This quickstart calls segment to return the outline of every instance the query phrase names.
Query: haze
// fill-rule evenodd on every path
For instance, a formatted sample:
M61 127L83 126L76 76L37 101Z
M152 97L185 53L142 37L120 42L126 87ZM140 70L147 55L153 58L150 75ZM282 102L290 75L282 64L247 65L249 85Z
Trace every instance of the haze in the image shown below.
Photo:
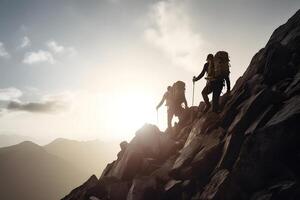
M157 123L155 108L167 86L180 79L187 83L186 97L190 106L192 95L192 77L199 74L203 66L207 54L222 50L228 51L231 59L231 74L232 84L244 72L254 53L264 46L274 29L287 20L300 7L300 1L296 0L281 1L277 0L225 0L164 0L160 1L148 0L100 0L80 1L74 0L50 1L28 0L24 1L8 0L0 0L0 134L16 134L38 139L46 143L55 138L62 137L83 140L95 139L108 140L128 140L134 136L135 131L145 123ZM159 113L158 124L161 129L165 129L166 125L165 109L161 109ZM197 105L201 99L201 89L205 84L204 80L197 82L195 100Z

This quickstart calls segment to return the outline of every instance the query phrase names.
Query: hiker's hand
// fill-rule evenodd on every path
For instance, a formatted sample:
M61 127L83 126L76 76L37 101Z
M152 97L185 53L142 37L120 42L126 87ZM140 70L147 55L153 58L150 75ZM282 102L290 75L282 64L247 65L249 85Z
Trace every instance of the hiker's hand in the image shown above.
M194 81L192 82L195 82L196 77L194 75L192 80Z
M158 108L160 107L156 106L156 110L160 109Z

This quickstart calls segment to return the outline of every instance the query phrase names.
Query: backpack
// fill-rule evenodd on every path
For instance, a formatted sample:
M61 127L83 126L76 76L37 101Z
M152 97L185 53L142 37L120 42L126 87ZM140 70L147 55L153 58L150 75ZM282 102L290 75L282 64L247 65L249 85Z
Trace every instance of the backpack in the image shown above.
M213 80L215 77L214 63L208 63L207 77L205 78L208 80Z
M182 81L178 81L174 83L172 87L172 99L175 105L181 105L181 103L183 103L185 99L185 83Z
M229 69L230 66L229 61L230 61L229 58L228 53L225 51L219 51L215 54L214 59L214 75L216 79L222 79L228 76L230 72Z

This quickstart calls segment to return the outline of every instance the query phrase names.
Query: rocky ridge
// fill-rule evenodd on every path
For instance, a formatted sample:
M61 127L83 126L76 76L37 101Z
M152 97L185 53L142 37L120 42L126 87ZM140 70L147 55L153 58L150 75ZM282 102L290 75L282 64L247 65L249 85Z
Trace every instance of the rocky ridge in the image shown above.
M300 187L299 183L300 167L300 137L299 132L300 126L300 10L293 16L286 23L275 30L266 46L255 55L243 76L239 78L230 94L226 94L221 97L222 112L218 115L210 111L204 113L204 102L198 107L192 107L187 110L184 118L176 125L172 131L161 132L156 126L148 124L136 132L136 136L129 143L123 142L117 159L108 165L98 180L94 175L85 183L72 191L62 200L109 200L163 200L167 199L178 200L233 200L237 199L246 200L259 200L300 199Z

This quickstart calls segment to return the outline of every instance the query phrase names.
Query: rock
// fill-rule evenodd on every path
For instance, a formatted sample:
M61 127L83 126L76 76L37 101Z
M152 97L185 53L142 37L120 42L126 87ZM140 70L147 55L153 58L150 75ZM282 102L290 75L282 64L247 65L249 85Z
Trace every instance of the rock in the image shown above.
M158 199L159 194L156 181L153 178L149 177L143 177L139 178L136 178L134 179L131 187L128 193L127 200L151 200Z
M284 105L282 109L274 115L266 125L266 126L270 126L281 123L288 120L292 118L298 118L299 120L300 112L300 106L299 102L300 100L300 96L298 95L299 96L295 96L284 102Z
M142 171L143 164L144 162L144 158L152 158L156 160L161 160L165 158L171 154L176 152L177 145L174 140L171 139L169 135L162 134L156 126L150 125L146 125L138 131L137 131L136 135L128 145L124 153L120 159L115 163L113 165L108 176L112 176L123 180L127 180L131 179L135 176Z
M120 181L117 179L109 177L104 177L106 178L99 179L98 183L94 186L92 188L88 189L86 196L89 198L91 197L95 197L99 199L103 199L104 198L112 200L125 200L127 196L127 194L129 190L130 185L129 182L121 181Z
M200 200L214 200L221 199L221 196L223 196L222 192L224 192L224 188L228 181L229 171L227 170L220 170L213 176L211 180L206 186L203 191L201 197L200 195Z
M267 84L271 85L285 78L288 74L286 70L286 67L291 57L291 53L287 47L278 42L276 44L276 42L267 47L270 49L267 53L267 58L265 67L264 72L264 79Z
M128 142L126 141L124 141L120 143L120 145L121 151L117 154L117 158L120 159L121 159L121 158L123 155L128 146Z
M61 199L64 200L86 200L87 198L87 196L86 195L88 190L93 187L98 183L98 180L96 176L94 175L93 175L84 183L80 186L71 191L71 193L63 198Z
M178 140L183 139L184 141L185 142L190 133L192 129L192 125L189 125L181 129L179 133L175 136L175 139Z
M181 198L182 188L182 181L174 180L170 180L164 187L164 192L163 199L181 199L180 196Z
M174 164L176 157L176 155L174 155L164 162L164 164L159 168L150 174L152 178L153 177L154 177L163 184L166 184L169 180L173 179L169 176L169 172L172 167Z
M182 149L181 153L178 157L170 173L170 175L177 179L191 179L196 178L202 174L204 180L206 178L203 176L209 176L209 172L213 170L215 165L218 161L221 155L223 146L220 139L224 132L223 128L220 128L213 131L208 135L200 135L195 137L189 145ZM184 167L189 166L186 168Z
M201 179L201 181L205 181L209 176L214 169L220 158L222 153L223 146L224 144L219 141L213 144L209 145L205 147L199 152L196 155L191 163L192 171L192 177Z
M193 159L194 157L200 149L201 147L201 138L197 137L189 144L189 145L182 149L182 150L179 156L176 160L174 164L172 170L171 168L170 174L171 176L177 179L181 179L182 177L182 173L180 173L180 170L184 167L188 165Z
M271 186L265 190L257 192L252 196L251 200L279 200L284 199L291 200L295 200L300 198L300 187L298 183L297 185L297 182L293 180L286 180Z

